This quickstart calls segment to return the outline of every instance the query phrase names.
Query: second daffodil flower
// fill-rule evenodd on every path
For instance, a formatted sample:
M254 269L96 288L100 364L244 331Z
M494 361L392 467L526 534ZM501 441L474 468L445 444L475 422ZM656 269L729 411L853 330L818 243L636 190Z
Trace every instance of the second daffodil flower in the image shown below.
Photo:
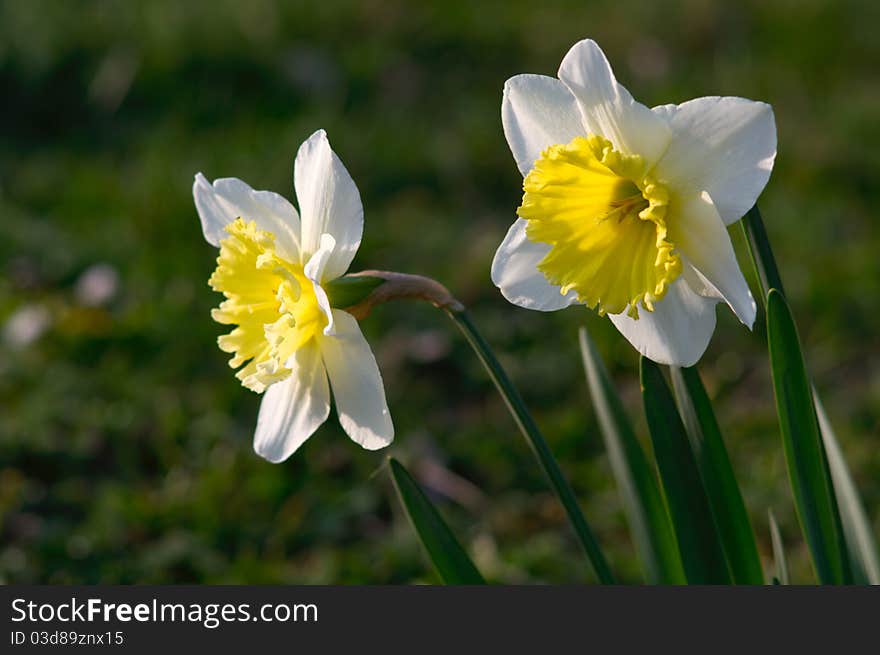
M497 251L492 268L492 279L510 302L530 309L550 311L581 303L608 315L619 331L643 354L660 363L687 366L694 364L706 349L715 327L715 304L724 300L747 327L754 323L756 306L736 259L726 226L740 219L754 203L769 179L776 153L776 129L771 106L737 97L702 97L680 104L649 108L635 101L616 80L607 59L595 41L583 40L570 49L561 64L557 79L539 75L518 75L505 84L502 111L504 133L524 179L524 197L515 222Z
M220 250L216 268L208 283L227 298L211 313L216 322L236 326L219 340L220 349L233 354L230 364L245 387L263 395L253 444L257 453L273 463L287 459L329 416L331 386L339 420L349 437L366 449L381 449L393 440L393 428L378 367L356 320L343 310L331 308L323 285L345 274L360 244L363 230L363 210L359 192L345 167L333 151L323 130L317 131L299 148L294 165L294 184L300 211L281 195L268 191L256 191L237 178L222 178L209 183L202 174L196 175L193 192L205 239Z

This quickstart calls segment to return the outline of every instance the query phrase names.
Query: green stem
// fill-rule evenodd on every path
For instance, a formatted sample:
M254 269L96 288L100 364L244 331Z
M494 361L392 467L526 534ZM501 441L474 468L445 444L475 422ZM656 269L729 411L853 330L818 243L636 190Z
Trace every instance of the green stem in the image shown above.
M758 207L755 205L749 210L744 218L740 223L745 234L751 258L762 288L761 299L766 306L766 297L769 290L775 288L785 296L781 278Z
M555 492L564 508L597 578L603 584L615 584L615 579L593 533L581 511L573 491L564 476L546 441L534 421L520 396L487 343L465 311L458 311L445 307L445 311L462 332L482 363L505 402L519 428L547 476Z

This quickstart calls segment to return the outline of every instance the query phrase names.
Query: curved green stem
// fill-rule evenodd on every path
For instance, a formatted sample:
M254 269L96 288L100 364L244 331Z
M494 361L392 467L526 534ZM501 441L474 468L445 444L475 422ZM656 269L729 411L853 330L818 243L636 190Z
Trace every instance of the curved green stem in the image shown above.
M593 533L581 511L574 493L562 472L547 443L518 393L489 346L465 311L444 307L447 314L462 332L484 366L511 413L515 421L547 476L553 489L563 506L574 530L598 580L603 584L615 584L615 579Z

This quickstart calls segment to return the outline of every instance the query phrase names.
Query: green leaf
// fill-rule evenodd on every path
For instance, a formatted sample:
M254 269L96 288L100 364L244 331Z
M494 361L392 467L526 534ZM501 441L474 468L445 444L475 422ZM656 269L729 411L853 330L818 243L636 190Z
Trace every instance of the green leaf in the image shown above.
M590 393L611 465L623 503L647 582L651 584L684 584L685 578L675 538L654 473L645 454L634 433L622 404L612 384L600 355L584 327L579 332L580 347Z
M814 401L821 435L827 457L833 485L839 507L840 516L854 581L859 584L880 585L880 558L872 528L844 457L831 425L817 394L813 388Z
M687 580L692 584L730 584L731 578L724 552L697 464L684 426L676 408L674 399L659 367L647 358L641 357L641 382L644 407L654 449L654 453Z
M324 285L331 307L338 308L346 308L357 304L366 299L373 290L385 281L381 278L356 275L354 276L345 276L331 281Z
M752 527L748 515L711 403L695 367L687 368L670 367L670 371L680 415L683 419L692 448L710 504L729 565L734 583L763 585L764 577Z
M776 571L774 576L777 584L786 585L790 585L790 579L787 561L779 528L772 509L768 513L769 522L774 559Z
M792 383L799 387L795 399L781 398L777 390L777 403L797 402L788 408L798 413L800 421L785 419L780 410L780 421L806 428L806 433L799 432L800 439L806 442L808 450L815 450L811 445L814 424L818 423L822 441L818 448L826 478L831 477L831 484L819 484L815 492L822 495L830 486L830 500L806 519L812 519L810 529L806 526L799 506L798 512L809 543L812 536L814 542L823 535L816 533L824 526L828 528L829 519L827 513L831 510L831 534L824 537L832 542L830 556L839 551L841 562L838 566L820 553L826 576L832 581L838 568L844 580L873 581L880 584L880 566L873 534L839 446L816 393L812 388L811 410L816 412L810 419L803 383L796 369L805 370L794 323L784 299L782 282L759 210L756 205L747 214L741 224L748 241L750 254L763 289L762 297L768 312L768 342L770 338L770 296L778 296L775 304L782 308L787 317L782 323L790 324L787 330L776 329L777 351L782 358L784 345L790 346L790 363L796 371ZM810 477L807 471L793 472L789 463L789 472L797 503L800 483L795 478ZM816 549L821 548L821 543L810 543L816 561ZM840 548L841 540L845 545L845 549Z
M425 548L434 567L445 584L462 585L474 585L485 584L485 581L439 513L408 472L395 458L389 458L391 476L398 495L410 521Z
M796 327L785 299L777 289L770 289L767 299L768 340L772 377L786 462L798 516L808 544L819 581L823 584L846 584L851 582L851 578L840 519L828 465L821 439L809 381L806 372Z

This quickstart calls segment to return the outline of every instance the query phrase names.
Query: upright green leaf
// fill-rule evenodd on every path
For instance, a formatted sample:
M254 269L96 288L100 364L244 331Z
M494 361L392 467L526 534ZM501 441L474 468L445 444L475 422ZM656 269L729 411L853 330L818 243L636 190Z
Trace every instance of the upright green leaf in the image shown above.
M808 544L819 581L824 584L846 584L851 582L851 578L840 519L828 465L821 439L809 381L806 372L796 328L785 299L779 291L771 288L767 300L768 341L773 383L786 461L798 516Z
M753 531L711 403L695 367L687 368L670 367L671 376L680 414L683 419L692 448L710 504L729 565L734 582L738 584L763 584L764 577Z
M685 579L674 535L654 473L643 450L636 437L620 400L612 384L600 355L584 327L579 332L579 341L589 389L608 455L647 581L652 584L683 584Z
M472 585L485 584L484 579L470 559L439 513L408 472L397 460L390 458L389 462L392 479L397 492L413 527L426 550L433 565L444 583L458 585Z
M785 585L790 585L790 579L788 566L780 531L772 509L769 509L768 514L775 568L775 578L778 584Z
M839 514L834 521L841 526L846 547L843 556L843 571L846 572L847 565L852 568L850 579L880 583L880 566L878 562L877 549L869 523L836 439L816 393L812 388L812 394L821 434L825 467L832 480L832 506L839 504ZM769 302L768 295L772 288L784 296L782 282L760 213L755 205L741 222L748 241L750 253L763 289L761 296L767 306ZM798 347L797 358L803 359Z
M654 448L654 453L678 544L682 562L688 582L694 584L730 584L731 578L723 548L697 464L684 426L676 408L674 399L660 369L653 361L641 357L641 385L646 416Z
M872 528L846 462L841 448L818 396L813 388L814 401L821 435L828 460L833 485L839 507L842 525L854 581L859 584L867 584L880 585L880 558Z

